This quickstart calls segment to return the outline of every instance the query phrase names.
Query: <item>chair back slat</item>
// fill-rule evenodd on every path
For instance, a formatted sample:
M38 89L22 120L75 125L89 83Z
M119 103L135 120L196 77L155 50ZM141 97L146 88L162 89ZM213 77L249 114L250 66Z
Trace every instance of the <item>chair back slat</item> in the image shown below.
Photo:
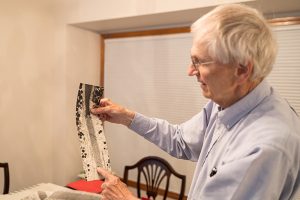
M149 156L142 159L135 164L130 166L125 166L123 180L127 185L128 181L128 176L129 170L133 170L133 169L137 170L137 194L138 198L141 198L141 180L143 176L146 186L146 190L147 197L155 200L157 196L160 189L164 189L163 200L167 199L168 194L169 190L169 186L171 175L176 177L181 180L181 184L179 194L179 200L183 199L185 190L186 177L176 172L173 168L167 161L162 158L154 156ZM166 183L164 188L160 185L164 182Z

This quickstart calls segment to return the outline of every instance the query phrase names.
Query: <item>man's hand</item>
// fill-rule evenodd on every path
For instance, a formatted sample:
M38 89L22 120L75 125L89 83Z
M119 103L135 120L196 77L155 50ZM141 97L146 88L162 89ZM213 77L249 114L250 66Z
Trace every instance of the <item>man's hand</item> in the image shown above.
M98 168L97 171L105 178L105 182L103 183L101 187L102 189L101 196L102 196L101 200L138 200L138 198L134 197L132 193L128 190L127 186L117 177L113 175L109 172L102 168Z
M100 100L100 107L94 108L91 109L91 113L97 115L101 121L108 121L113 123L122 124L126 126L129 126L131 122L135 115L135 113L123 107L112 102L111 100L105 98Z

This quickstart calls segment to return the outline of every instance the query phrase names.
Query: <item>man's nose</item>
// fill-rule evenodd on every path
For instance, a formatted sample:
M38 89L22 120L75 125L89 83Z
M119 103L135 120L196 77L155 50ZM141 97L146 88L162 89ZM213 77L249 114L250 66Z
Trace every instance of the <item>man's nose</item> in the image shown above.
M188 75L190 76L194 76L199 74L199 71L198 70L194 68L192 64L190 64L188 68Z

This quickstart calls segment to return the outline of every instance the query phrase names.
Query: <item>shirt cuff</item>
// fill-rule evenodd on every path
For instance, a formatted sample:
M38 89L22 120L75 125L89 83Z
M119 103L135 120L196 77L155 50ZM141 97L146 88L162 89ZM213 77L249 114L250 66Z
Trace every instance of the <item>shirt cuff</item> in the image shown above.
M151 119L141 114L136 112L134 117L131 123L128 127L131 130L137 133L142 136L150 129Z

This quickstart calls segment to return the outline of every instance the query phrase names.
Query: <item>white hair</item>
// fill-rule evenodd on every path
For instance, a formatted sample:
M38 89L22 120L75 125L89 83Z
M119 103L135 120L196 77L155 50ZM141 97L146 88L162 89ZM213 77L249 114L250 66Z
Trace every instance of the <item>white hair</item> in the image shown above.
M253 80L266 77L272 69L277 53L277 45L271 30L268 24L262 15L256 10L245 5L237 4L220 5L193 23L191 27L191 31L194 36L194 42L207 50L210 57L220 63L227 64L237 63L244 66L251 62L252 62L254 66L251 78Z

